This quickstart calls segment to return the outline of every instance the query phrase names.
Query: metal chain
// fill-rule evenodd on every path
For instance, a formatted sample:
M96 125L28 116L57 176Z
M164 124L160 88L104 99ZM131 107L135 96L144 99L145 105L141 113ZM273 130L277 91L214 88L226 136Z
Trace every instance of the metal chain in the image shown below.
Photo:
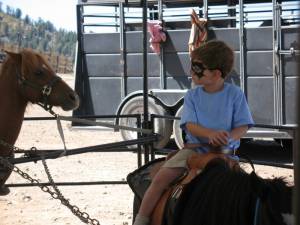
M4 141L0 139L0 145L1 145L8 148L10 150L14 152L19 152L26 151L26 150L19 148Z
M83 222L87 224L96 225L100 225L100 222L98 220L90 218L89 214L85 212L80 211L79 207L75 205L70 204L69 200L66 199L58 188L54 181L52 177L49 169L46 163L44 156L42 156L42 162L46 173L54 191L51 191L46 185L42 185L38 180L33 178L28 174L19 169L18 167L10 163L7 158L0 156L0 164L12 170L17 173L22 177L31 182L29 183L35 184L44 192L49 193L53 199L59 199L63 205L70 209L71 212L76 216ZM0 139L0 145L6 147L14 153L25 153L24 157L29 157L33 155L37 156L37 148L33 147L29 150L22 149L8 143ZM56 118L58 119L59 115L54 112L51 107L49 108L45 109Z
M28 174L19 169L18 167L12 164L8 161L8 158L2 157L0 155L0 164L12 170L17 173L25 179L29 181L33 184L37 184L37 185L41 190L50 194L52 198L60 200L62 204L69 208L72 213L76 216L83 222L87 224L96 225L100 225L99 221L95 219L91 219L88 213L84 212L81 212L79 208L75 205L71 205L70 203L62 194L55 183L50 173L50 171L46 163L44 156L42 156L42 162L44 166L48 179L52 186L54 190L55 191L52 191L45 185L40 184L39 180L33 178ZM1 145L8 148L8 149L14 153L24 153L25 151L25 156L29 157L37 154L37 148L33 147L28 151L24 149L19 148L4 141L0 139L0 145ZM52 106L51 108L45 109L56 118L58 118L58 114L57 114L52 110Z
M1 145L8 148L13 154L16 153L24 153L24 156L22 157L34 157L38 155L37 152L37 148L35 147L31 147L30 150L26 150L15 146L8 143L0 139L0 145ZM36 162L35 160L34 162Z
M95 219L91 219L89 215L85 212L81 212L79 208L75 205L71 205L69 201L63 197L61 193L57 188L55 184L56 188L52 187L57 190L59 191L57 192L52 191L45 185L41 184L38 180L33 178L28 174L19 169L18 167L10 163L6 158L2 157L0 157L0 164L10 169L11 169L25 179L29 181L33 184L37 184L38 187L44 192L46 192L50 194L53 199L59 199L63 205L67 206L75 216L76 216L83 222L89 224L96 225L100 225L99 221ZM47 165L46 164L45 170L49 172ZM49 174L50 175L52 182L53 180L50 173Z
M99 221L98 221L95 219L91 219L88 213L84 212L81 212L77 206L73 205L70 204L69 200L68 200L63 196L61 192L58 188L53 179L45 159L43 155L42 158L42 162L45 169L45 171L48 177L48 179L52 186L58 197L61 201L61 203L71 210L72 213L78 217L81 221L85 223L90 224L100 225Z

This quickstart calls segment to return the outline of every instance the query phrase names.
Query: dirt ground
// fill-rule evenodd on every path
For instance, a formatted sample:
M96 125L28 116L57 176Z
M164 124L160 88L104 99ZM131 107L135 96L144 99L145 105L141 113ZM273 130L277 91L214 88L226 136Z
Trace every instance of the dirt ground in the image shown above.
M37 187L12 187L9 195L5 196L0 196L0 224L3 225L51 225L66 225L70 224L75 225L83 224L70 210L60 203L60 201L52 198L49 194L42 191ZM125 180L128 173L137 168L137 157L135 153L128 152L124 153L105 153L88 153L70 156L54 160L47 160L48 167L55 182L103 181L116 181ZM62 193L71 204L78 206L80 210L88 213L90 217L99 221L101 225L124 225L132 223L132 213L133 195L131 189L126 185L94 185L90 186L58 186ZM16 145L21 148L28 149L34 146L39 149L64 149L57 130L55 121L24 121L22 129ZM70 122L62 122L67 147L69 149L121 141L120 133L107 129L79 129L71 127ZM289 169L282 169L263 166L256 166L256 170L259 175L266 178L272 178L282 176L286 177L289 182L293 183L293 171ZM41 162L35 163L27 163L17 165L20 169L41 182L48 182L47 177ZM26 116L51 116L38 106L30 105L26 112ZM29 183L17 174L13 173L7 183ZM64 75L63 78L73 86L73 79L71 75ZM64 112L58 109L53 109L58 113L62 115L71 115L70 112ZM250 170L245 164L245 169Z

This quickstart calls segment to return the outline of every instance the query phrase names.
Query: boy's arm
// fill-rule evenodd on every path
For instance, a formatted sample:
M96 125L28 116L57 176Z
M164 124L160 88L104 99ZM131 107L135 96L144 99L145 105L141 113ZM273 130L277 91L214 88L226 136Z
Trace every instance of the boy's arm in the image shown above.
M216 130L207 128L202 126L198 124L194 124L194 123L189 122L185 124L186 128L193 136L198 137L204 138L208 138L209 144L211 144L214 146L221 146L226 145L228 144L228 140L230 136L230 135L227 131L221 130Z
M229 134L227 131L221 130L215 130L207 128L204 127L198 124L190 123L190 122L186 124L186 129L193 135L197 137L208 138L210 144L217 146L227 145L228 143L228 139L231 138L234 140L238 140L246 134L248 129L248 125L244 125L239 127L234 128Z
M233 140L238 140L246 134L248 129L249 129L248 126L249 125L242 125L244 126L237 127L232 130L231 129L230 136Z

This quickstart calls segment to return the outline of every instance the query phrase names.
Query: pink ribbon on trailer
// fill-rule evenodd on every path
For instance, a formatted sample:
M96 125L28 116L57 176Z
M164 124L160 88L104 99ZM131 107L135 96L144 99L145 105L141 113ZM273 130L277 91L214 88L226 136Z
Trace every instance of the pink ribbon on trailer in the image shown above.
M160 45L161 43L166 41L166 35L162 27L162 22L157 20L151 20L153 21L148 21L147 24L148 31L150 34L150 41L149 39L151 49L152 49L154 53L160 54Z

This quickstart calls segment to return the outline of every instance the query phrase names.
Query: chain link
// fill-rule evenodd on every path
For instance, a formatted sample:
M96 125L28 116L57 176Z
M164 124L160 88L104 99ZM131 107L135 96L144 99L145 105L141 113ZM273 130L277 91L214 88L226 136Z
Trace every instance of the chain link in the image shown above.
M1 145L9 149L13 154L16 153L24 153L24 156L22 157L29 157L27 158L34 157L38 156L37 149L36 147L31 147L30 150L26 150L15 146L8 143L0 139L0 145ZM36 162L35 160L34 162Z
M46 192L50 194L53 199L59 199L63 205L70 209L71 212L76 216L83 222L87 224L97 225L101 225L99 221L95 219L91 219L88 213L84 212L81 212L79 208L75 205L70 204L69 200L66 199L61 193L56 184L55 184L51 175L48 167L44 158L42 158L43 164L49 180L54 190L53 192L48 186L41 184L38 180L33 178L28 174L19 169L18 167L12 164L8 161L8 158L2 157L0 157L0 164L10 169L11 169L25 179L29 181L33 184L37 184L38 187L44 192ZM11 148L10 149L14 148L12 149L20 149L16 147L8 144L4 146ZM3 141L0 140L0 144L4 145L3 144Z
M8 161L8 157L1 157L0 155L0 164L12 170L17 173L25 179L29 181L33 184L37 184L38 187L44 192L46 192L50 194L53 199L59 199L63 205L70 209L71 212L76 216L83 222L87 224L97 225L101 225L99 221L95 219L91 219L88 213L84 212L81 212L79 208L75 205L70 204L69 200L66 199L62 194L55 183L50 173L50 171L46 163L44 156L42 156L42 162L44 166L48 179L52 186L54 190L55 191L51 191L49 187L45 185L40 184L38 180L33 178L28 174L19 169L18 167L12 164ZM0 139L0 145L1 145L9 149L11 152L16 153L25 153L24 156L25 157L37 156L37 149L36 147L32 147L29 151L24 149L19 148L4 141ZM57 118L59 116L50 108L46 110L49 111L53 116Z
M54 191L50 190L48 186L41 184L38 180L33 178L28 174L9 162L8 157L0 157L0 164L12 170L17 173L22 177L31 182L29 183L35 184L44 192L49 193L53 199L59 199L63 205L70 209L71 212L76 216L83 222L87 224L96 225L100 225L100 222L98 220L90 218L89 214L85 212L81 212L79 208L75 205L70 204L69 200L64 197L58 188L53 179L44 157L42 155L42 162L44 166L48 179L51 184ZM0 145L4 146L14 153L25 153L24 156L25 157L37 156L37 148L33 147L29 150L22 149L8 143L0 139ZM56 118L60 116L54 112L51 107L44 107L40 105Z
M42 162L46 172L48 179L57 195L57 197L61 202L64 205L72 211L74 215L76 215L81 221L85 223L90 224L100 225L100 223L95 219L91 219L88 213L84 212L81 212L79 208L77 206L73 205L70 204L69 200L68 200L63 196L61 192L58 188L53 179L48 166L44 157L42 155Z
M26 151L26 150L19 148L4 141L0 139L0 145L1 145L8 148L9 150L15 152L19 152Z

